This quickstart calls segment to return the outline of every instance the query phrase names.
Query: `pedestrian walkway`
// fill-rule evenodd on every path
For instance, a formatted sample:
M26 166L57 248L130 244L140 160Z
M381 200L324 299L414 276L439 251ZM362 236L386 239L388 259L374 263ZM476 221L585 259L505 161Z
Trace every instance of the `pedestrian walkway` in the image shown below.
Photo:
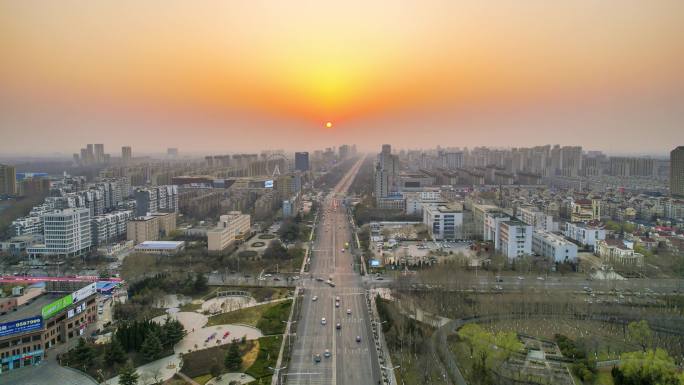
M59 384L80 385L97 385L96 381L83 373L73 369L60 366L55 360L47 360L35 365L16 369L0 374L0 383L3 385L55 385Z

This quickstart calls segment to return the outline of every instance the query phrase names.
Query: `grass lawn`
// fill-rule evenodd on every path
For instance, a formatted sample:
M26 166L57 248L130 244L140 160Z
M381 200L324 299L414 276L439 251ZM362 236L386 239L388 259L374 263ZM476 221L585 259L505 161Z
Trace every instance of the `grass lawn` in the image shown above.
M274 305L264 311L256 326L257 328L261 330L264 335L283 334L286 326L286 322L289 316L290 310L292 303L291 299L273 304Z
M192 378L194 381L201 385L203 385L207 383L212 378L211 374L205 374L207 375L203 375Z
M221 372L226 372L224 365L224 359L230 345L226 344L184 354L183 359L183 366L180 371L192 378L208 375L211 371L212 366L216 365L220 368ZM243 370L252 365L253 361L254 351L260 345L255 341L248 341L244 344L240 345L240 351L243 357ZM210 376L207 381L211 378Z
M262 326L268 327L268 330L262 330L263 334L268 334L267 331L272 331L273 328L270 321L274 319L276 314L280 313L282 310L283 303L278 302L245 308L240 310L224 313L209 317L207 326L212 326L226 324L244 324L257 327L263 317L266 315L266 320L262 322ZM289 311L291 300L287 301L284 301ZM284 319L286 320L289 313L286 314ZM269 310L273 308L276 310Z
M194 312L201 309L201 304L186 303L186 304L181 305L179 308L181 312Z
M613 385L614 383L610 368L605 369L597 371L595 380L593 384L596 385Z
M263 337L258 340L259 346L259 351L256 359L252 365L245 372L258 380L255 382L265 384L270 383L273 372L268 367L275 367L282 341L282 336L270 336L268 337Z

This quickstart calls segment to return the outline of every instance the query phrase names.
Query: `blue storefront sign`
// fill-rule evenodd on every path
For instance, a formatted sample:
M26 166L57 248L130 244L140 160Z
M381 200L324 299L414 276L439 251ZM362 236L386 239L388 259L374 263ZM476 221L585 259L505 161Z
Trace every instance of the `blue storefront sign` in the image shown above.
M20 333L28 332L42 329L43 325L43 319L39 316L28 318L8 322L4 323L0 323L0 337L3 337L15 334Z

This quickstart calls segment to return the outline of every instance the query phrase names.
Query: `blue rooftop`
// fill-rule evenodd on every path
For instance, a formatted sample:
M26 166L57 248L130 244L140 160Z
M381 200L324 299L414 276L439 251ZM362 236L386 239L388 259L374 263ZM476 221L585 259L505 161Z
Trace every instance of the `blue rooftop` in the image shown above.
M151 248L160 249L174 249L184 244L184 241L145 241L135 247Z

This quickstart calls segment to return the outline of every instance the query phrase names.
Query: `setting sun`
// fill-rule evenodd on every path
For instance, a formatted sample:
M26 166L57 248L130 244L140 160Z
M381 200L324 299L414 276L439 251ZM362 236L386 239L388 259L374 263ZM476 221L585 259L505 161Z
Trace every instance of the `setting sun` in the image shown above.
M332 122L328 121L327 123L326 121L325 127L328 128L332 128L333 124L332 126Z

